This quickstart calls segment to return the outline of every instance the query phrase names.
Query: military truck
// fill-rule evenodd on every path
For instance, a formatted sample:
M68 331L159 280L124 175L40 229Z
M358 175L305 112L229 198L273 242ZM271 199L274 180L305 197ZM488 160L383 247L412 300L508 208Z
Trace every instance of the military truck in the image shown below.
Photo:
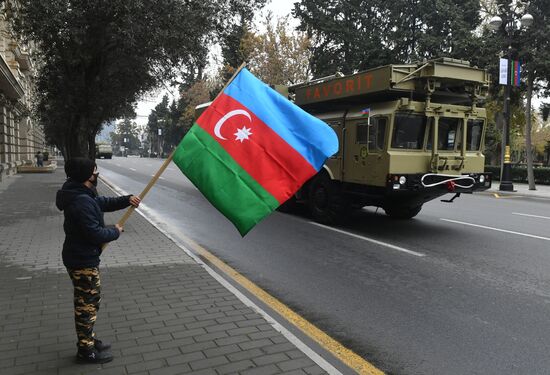
M463 193L485 190L491 187L491 174L484 172L483 142L485 133L486 113L483 104L490 82L490 76L485 70L470 66L468 61L444 58L420 63L383 66L347 76L333 76L288 87L288 91L295 104L329 124L339 137L340 150L326 162L322 170L306 184L286 206L293 204L294 200L308 203L313 217L319 222L332 223L346 210L368 206L381 207L391 218L408 219L418 215L424 203L450 193L455 193L450 202Z
M96 144L96 158L101 159L99 158L111 159L113 154L112 146L109 144L100 143L102 144Z
M454 194L449 203L462 194L485 190L491 187L491 174L484 172L483 142L486 124L486 111L483 104L490 82L490 76L485 70L470 66L468 61L444 58L419 63L383 66L347 76L335 75L287 87L273 87L306 111L323 120L333 128L339 138L339 151L327 160L321 171L306 183L281 209L289 210L297 203L307 203L315 220L324 223L333 223L349 210L370 206L381 207L389 217L400 219L410 219L419 213L424 203L450 193ZM206 108L207 104L197 107L199 114Z

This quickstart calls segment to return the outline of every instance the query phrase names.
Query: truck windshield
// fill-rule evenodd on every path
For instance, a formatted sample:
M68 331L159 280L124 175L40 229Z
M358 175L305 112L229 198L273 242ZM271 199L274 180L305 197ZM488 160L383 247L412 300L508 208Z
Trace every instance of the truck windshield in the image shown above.
M466 151L478 151L480 150L483 131L484 123L484 119L471 119L467 121L467 130ZM458 136L457 147L459 150L462 146L462 137ZM460 136L462 133L460 131Z
M470 119L467 123L467 142L466 149L469 151L478 151L480 148L484 123L483 119L473 119L475 120Z
M443 117L439 119L438 132L438 150L454 150L458 135L459 135L460 123L460 119L456 118L451 118Z
M423 145L426 126L426 116L414 114L402 113L398 113L395 117L391 146L392 148L411 149L422 149Z
M457 143L460 147L461 140L460 134L460 127L461 119L456 118L440 117L438 124L438 150L454 150ZM427 149L430 150L432 149L433 127L434 122L432 117L430 124L430 133L427 145Z

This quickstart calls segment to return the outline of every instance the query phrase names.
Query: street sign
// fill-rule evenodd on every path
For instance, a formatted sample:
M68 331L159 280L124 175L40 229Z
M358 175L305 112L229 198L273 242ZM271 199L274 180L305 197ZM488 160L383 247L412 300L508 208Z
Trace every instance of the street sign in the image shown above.
M520 86L521 72L521 66L519 60L511 60L511 68L512 70L509 84L510 83L513 86L518 87ZM504 85L508 85L508 59L500 58L499 80L499 84Z
M508 59L505 59L501 58L500 60L499 79L499 84L504 85L506 85L508 81Z

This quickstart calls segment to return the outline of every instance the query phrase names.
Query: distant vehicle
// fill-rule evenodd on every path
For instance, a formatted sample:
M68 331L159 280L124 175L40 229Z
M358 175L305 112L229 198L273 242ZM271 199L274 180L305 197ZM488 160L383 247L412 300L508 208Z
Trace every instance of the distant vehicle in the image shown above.
M96 147L96 158L101 159L99 158L112 159L113 151L111 145L107 144L97 144Z

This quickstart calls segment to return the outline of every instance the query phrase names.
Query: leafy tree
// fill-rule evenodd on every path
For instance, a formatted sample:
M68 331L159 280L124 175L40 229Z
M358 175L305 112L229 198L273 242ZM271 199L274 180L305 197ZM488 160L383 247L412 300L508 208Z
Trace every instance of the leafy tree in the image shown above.
M525 149L525 154L527 165L529 188L533 190L536 189L534 180L533 165L533 157L536 153L532 149L533 145L532 136L534 134L532 122L534 117L532 113L532 99L535 94L545 96L549 95L548 84L550 80L550 27L547 23L550 19L550 0L536 0L526 3L507 0L482 0L483 8L488 15L499 15L504 21L499 32L490 32L485 29L484 36L485 46L479 55L482 59L486 59L486 63L491 69L494 76L498 78L498 60L496 55L500 51L506 51L511 46L511 56L513 60L519 60L522 64L522 73L524 80L520 89L513 89L511 99L512 106L517 105L524 107L525 129L520 129L523 135L524 145L518 144L513 146L519 150ZM534 17L534 23L529 29L519 28L517 22L527 11ZM511 25L510 19L516 20L512 28L505 25ZM518 125L512 121L512 135L514 134L513 127Z
M533 155L535 154L532 149L532 114L531 116L533 94L538 92L546 96L550 93L547 86L550 81L550 25L547 24L550 20L550 0L533 0L524 11L528 10L530 14L534 17L534 24L529 30L519 35L518 54L518 58L523 61L527 79L526 98L526 116L525 143L527 163L528 181L530 190L536 190L533 168Z
M117 124L115 132L111 132L111 141L115 148L123 146L127 149L132 150L136 150L141 147L141 143L139 139L139 134L137 124L126 117L124 120Z
M478 40L474 31L481 21L479 15L479 0L396 0L392 1L374 0L302 0L295 4L294 13L300 20L300 29L308 32L313 44L313 55L311 64L314 75L318 77L340 71L346 74L385 64L408 62L444 56L464 58L473 54L477 49Z
M400 62L420 61L424 59L430 59L441 56L445 56L464 59L475 54L479 42L477 36L472 32L480 25L480 0L395 0L388 3L389 19L387 44L393 51L393 57Z
M288 17L281 18L277 19L275 25L272 24L272 16L269 14L263 24L266 30L263 34L248 33L243 39L241 44L243 49L248 57L248 69L263 81L269 84L291 84L304 81L310 78L310 74L309 63L311 56L310 48L311 44L309 39L305 33L289 31L287 27L288 21Z
M150 149L154 152L161 153L161 145L160 143L166 135L166 122L169 117L169 110L168 105L169 101L167 95L164 95L160 103L156 105L154 109L151 112L148 118L147 128L152 148ZM159 136L159 129L161 134Z
M126 116L131 117L133 106L141 96L162 82L175 80L178 76L195 79L205 66L209 43L222 32L232 16L230 10L235 3L245 8L250 6L240 0L54 0L21 0L21 9L15 23L15 28L25 39L34 41L41 61L38 65L36 110L44 126L48 139L58 146L66 158L85 155L94 156L94 137L104 122Z
M388 31L388 23L389 11L385 0L302 0L294 4L293 14L300 20L299 30L307 32L312 42L312 50L311 69L315 77L325 76L340 71L346 74L371 67L385 64L393 60L392 52L384 46Z
M207 102L212 99L210 95L212 83L205 80L195 82L191 87L181 92L181 97L179 105L180 111L180 117L178 122L181 127L182 137L187 133L193 124L196 118L195 108L199 105Z
M231 18L227 20L225 27L220 37L219 42L221 47L222 59L222 66L219 73L221 77L219 88L223 87L223 83L230 79L233 74L236 70L247 58L241 47L241 41L250 31L250 27L255 11L265 6L266 0L234 0L231 4L230 13L232 14ZM195 82L187 82L192 85ZM204 77L198 77L199 80ZM212 89L216 90L217 86Z
M166 135L165 142L169 149L172 150L178 145L184 135L183 128L182 124L180 123L181 111L176 100L173 100L169 107L168 120L166 124Z

